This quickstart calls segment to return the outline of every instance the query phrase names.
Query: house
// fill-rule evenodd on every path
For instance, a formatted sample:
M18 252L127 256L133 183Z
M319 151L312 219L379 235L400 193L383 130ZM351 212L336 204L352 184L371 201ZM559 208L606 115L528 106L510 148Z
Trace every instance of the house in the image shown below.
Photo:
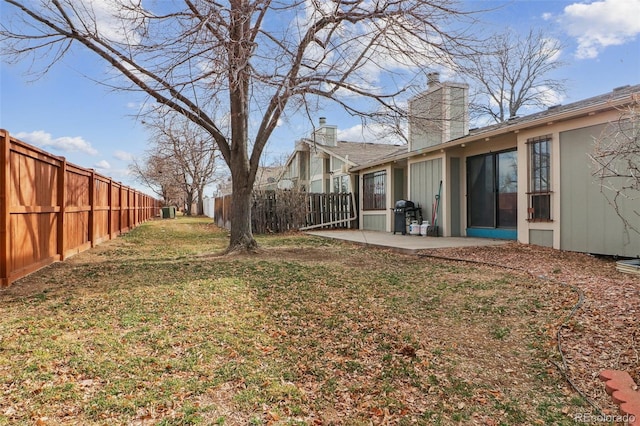
M375 143L367 143L339 141L337 137L337 127L333 125L327 125L325 117L320 117L318 127L309 137L296 141L294 152L290 155L279 178L280 186L290 186L299 188L310 193L354 193L358 191L357 180L357 175L350 173L348 169L399 153L406 153L406 146Z
M439 234L445 236L466 236L507 239L572 251L633 257L640 256L640 235L628 230L606 197L606 190L592 174L592 162L589 156L593 149L595 139L601 137L607 125L619 119L619 109L640 98L640 85L622 87L605 94L566 105L556 106L534 114L510 119L506 122L469 130L468 109L468 88L465 84L441 82L437 74L429 74L428 90L410 100L409 143L405 151L350 168L350 172L359 177L360 225L362 229L392 232L395 200L408 199L421 206L424 218L432 218L435 197L439 194L440 205L437 211ZM629 199L620 204L620 213L633 215L639 208L640 200Z

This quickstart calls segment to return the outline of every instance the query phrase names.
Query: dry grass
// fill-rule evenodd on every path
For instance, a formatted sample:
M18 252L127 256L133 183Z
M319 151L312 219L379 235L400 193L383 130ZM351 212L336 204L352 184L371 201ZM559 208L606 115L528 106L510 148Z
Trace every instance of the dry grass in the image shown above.
M499 268L415 257L298 235L259 237L263 249L258 255L223 257L212 255L226 248L227 236L204 219L180 219L148 222L127 235L34 274L0 292L0 424L156 425L203 424L245 425L414 424L574 424L572 416L592 410L567 384L550 361L559 361L553 336L578 298L568 286Z

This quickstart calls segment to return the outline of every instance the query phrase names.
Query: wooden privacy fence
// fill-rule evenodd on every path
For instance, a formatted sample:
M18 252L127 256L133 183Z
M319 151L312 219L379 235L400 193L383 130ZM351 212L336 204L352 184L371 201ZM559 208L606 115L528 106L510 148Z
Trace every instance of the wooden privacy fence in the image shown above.
M256 234L271 232L283 232L294 230L317 228L357 228L357 207L354 196L349 193L307 193L299 191L279 190L275 191L255 191L253 195L252 216L252 229ZM213 213L214 220L219 226L229 228L230 224L230 215L231 195L215 198Z
M155 199L98 174L94 170L82 168L69 163L62 157L58 157L11 137L6 130L0 129L0 285L5 286L22 277L53 262L62 260L125 232L159 213L160 203Z

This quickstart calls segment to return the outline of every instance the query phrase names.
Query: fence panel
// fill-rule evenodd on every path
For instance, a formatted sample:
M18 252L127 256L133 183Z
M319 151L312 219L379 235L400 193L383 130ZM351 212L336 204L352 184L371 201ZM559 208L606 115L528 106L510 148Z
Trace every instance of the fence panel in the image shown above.
M94 183L94 199L93 210L94 214L93 227L94 237L93 241L94 245L109 239L111 234L110 207L110 202L111 180L95 174Z
M91 171L68 164L65 173L65 187L64 220L63 239L65 247L63 249L63 258L76 254L91 247L89 220L91 210L89 190L91 183L91 179L92 175Z
M69 164L62 157L58 157L11 137L6 130L0 129L0 260L0 286L5 286L22 277L53 262L61 260L111 238L143 221L158 214L160 204L157 200L115 183L111 179L96 175L94 171ZM126 194L126 217L121 219L122 194Z
M357 228L357 205L352 193L306 193L298 191L279 191L257 191L253 192L252 217L252 231L257 234L273 232L286 232L291 230L321 228ZM214 221L219 227L230 228L230 213L231 195L215 198L213 213Z
M7 210L6 219L8 223L9 233L3 237L7 239L9 250L4 257L5 273L2 278L6 279L13 275L18 276L25 275L60 258L58 249L59 231L58 221L60 212L59 201L59 181L62 173L64 162L56 158L52 158L41 151L32 149L25 144L16 141L7 147L9 151L8 170L3 171L3 176L8 176L9 183L6 206L2 206Z

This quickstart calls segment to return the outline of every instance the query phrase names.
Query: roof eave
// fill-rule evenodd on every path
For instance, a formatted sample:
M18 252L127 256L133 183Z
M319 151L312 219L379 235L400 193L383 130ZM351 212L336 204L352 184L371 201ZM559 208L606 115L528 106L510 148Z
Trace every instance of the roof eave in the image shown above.
M407 159L413 157L459 147L461 145L477 141L480 139L492 138L500 135L559 122L591 115L604 111L616 108L632 102L640 97L640 93L636 92L618 98L612 99L585 107L569 110L527 121L523 121L512 124L506 124L505 126L461 137L451 141L414 151L407 152L349 169L350 172L355 172L381 166L395 161Z

